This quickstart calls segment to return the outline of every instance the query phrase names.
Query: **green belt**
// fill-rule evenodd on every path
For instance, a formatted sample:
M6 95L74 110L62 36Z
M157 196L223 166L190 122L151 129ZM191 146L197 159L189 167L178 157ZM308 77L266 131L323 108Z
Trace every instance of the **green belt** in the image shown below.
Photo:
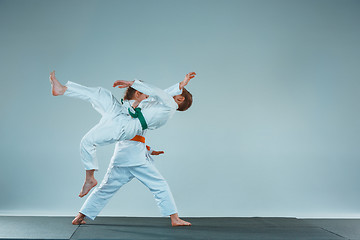
M135 108L135 113L132 113L129 107L128 110L128 111L131 117L136 118L138 118L141 124L142 128L142 130L144 130L148 128L148 126L143 115L141 111L141 108Z

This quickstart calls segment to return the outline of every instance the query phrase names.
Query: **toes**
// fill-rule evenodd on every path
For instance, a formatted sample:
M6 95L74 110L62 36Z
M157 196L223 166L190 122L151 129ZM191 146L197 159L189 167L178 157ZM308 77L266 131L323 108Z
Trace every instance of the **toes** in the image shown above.
M79 219L75 218L72 222L73 225L77 225L86 224L85 220L81 219Z
M80 223L78 219L74 219L72 222L73 225L79 225Z
M86 191L86 194L84 190L81 190L80 194L79 192L79 197L81 198L85 196L87 193Z
M182 224L186 226L191 226L191 223L189 222L184 221Z

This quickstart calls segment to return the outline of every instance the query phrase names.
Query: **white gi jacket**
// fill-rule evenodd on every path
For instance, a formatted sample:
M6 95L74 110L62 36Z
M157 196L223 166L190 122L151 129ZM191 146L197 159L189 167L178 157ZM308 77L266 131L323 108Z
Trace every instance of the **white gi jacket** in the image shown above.
M116 143L115 149L111 161L114 166L126 167L143 165L148 161L153 161L151 155L152 150L147 150L146 144L140 142L128 140L123 140ZM156 111L162 110L163 113L167 111L171 114L173 114L171 110L175 107L175 112L178 106L173 99L172 101L176 104L176 106L170 106L168 109L158 105L170 104L169 95L172 99L173 96L181 94L183 92L179 88L179 83L178 83L164 90L168 95L159 97L150 97L142 101L139 105L143 113L149 107L153 108L154 107L158 108ZM163 118L164 114L155 114L151 111L147 111L144 115L145 120L150 117L155 122L156 122L155 118ZM124 109L130 108L133 101L124 100L123 103ZM134 88L139 91L142 89L144 94L149 94L144 91L148 91L148 89L144 89L135 85L138 89ZM163 100L159 102L155 102L161 97L165 98L165 104ZM137 135L145 136L147 130L143 130L142 133ZM162 121L160 122L167 121L168 117ZM153 123L153 128L156 128Z

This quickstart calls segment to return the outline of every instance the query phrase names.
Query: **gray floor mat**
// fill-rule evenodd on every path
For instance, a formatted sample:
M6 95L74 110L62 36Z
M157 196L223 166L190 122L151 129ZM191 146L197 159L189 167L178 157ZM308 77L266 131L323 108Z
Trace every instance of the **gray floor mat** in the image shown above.
M243 239L250 240L329 240L360 239L360 220L356 219L307 219L285 218L263 218L259 217L249 218L184 218L194 225L190 227L171 227L170 218L112 217L98 217L95 221L87 220L87 225L75 226L71 224L73 217L30 217L0 216L0 239L128 239L135 240L140 239L144 240L149 239L159 240L166 239L204 239L239 240Z
M360 240L360 219L304 219L304 222L311 224L315 226L321 227L329 231L334 232L340 235L345 237L347 239L356 240Z
M266 240L290 240L294 239L311 240L338 240L344 238L320 228L294 218L184 218L194 225L190 227L171 227L169 219L165 218L103 218L98 218L94 221L88 221L88 225L82 225L73 235L72 239L133 239L131 240L144 239L158 240L167 239L219 239L223 240L227 239Z
M0 216L0 238L25 239L70 239L70 238L78 227L71 224L73 217L42 217L20 216Z

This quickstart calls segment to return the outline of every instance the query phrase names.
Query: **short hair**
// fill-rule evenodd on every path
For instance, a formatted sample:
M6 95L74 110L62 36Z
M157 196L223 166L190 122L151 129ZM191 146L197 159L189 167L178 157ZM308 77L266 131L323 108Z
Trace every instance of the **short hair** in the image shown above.
M133 98L136 91L134 88L130 87L128 87L124 95L124 98L122 99L127 100L131 100Z
M179 106L177 110L180 111L185 111L189 108L191 107L193 101L192 94L184 88L183 88L181 96L185 97L183 102L179 104Z

